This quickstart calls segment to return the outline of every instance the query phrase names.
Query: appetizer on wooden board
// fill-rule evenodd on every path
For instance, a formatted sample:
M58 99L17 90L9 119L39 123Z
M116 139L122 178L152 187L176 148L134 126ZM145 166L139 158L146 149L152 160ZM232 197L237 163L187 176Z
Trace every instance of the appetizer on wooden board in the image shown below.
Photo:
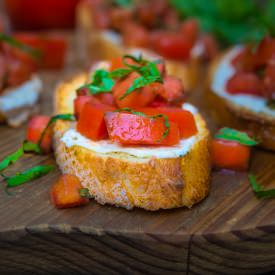
M260 146L271 150L275 150L275 67L275 38L266 37L257 45L253 45L235 46L214 60L210 68L208 81L209 89L208 98L217 120L223 125L234 127L247 132L256 137L260 142Z
M57 163L63 173L77 176L82 184L99 203L106 203L127 208L139 207L149 210L167 209L184 206L190 207L201 200L208 194L209 188L210 161L209 150L209 132L203 119L197 110L190 104L182 103L183 88L179 80L166 74L164 63L151 62L140 57L126 56L117 68L117 60L96 63L92 69L93 80L89 84L89 74L81 74L69 81L61 84L57 87L55 98L56 113L68 113L75 112L77 119L76 123L57 121L54 128L55 152Z
M77 16L79 31L79 39L84 44L88 46L88 54L103 59L107 59L124 54L130 48L138 48L152 51L166 58L167 62L167 68L173 75L182 78L186 91L192 90L195 86L197 82L199 63L203 60L212 58L217 53L217 46L213 37L208 34L201 34L199 28L198 22L193 19L186 20L185 22L181 23L177 14L169 5L167 1L141 1L128 8L110 5L103 1L81 1L77 10ZM96 50L96 56L94 54Z

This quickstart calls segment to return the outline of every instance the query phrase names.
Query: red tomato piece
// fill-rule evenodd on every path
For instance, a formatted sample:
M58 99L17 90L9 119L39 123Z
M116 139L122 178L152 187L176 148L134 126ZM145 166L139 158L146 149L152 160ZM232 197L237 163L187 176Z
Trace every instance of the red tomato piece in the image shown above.
M198 37L199 33L199 25L197 20L192 18L190 19L188 19L183 22L180 28L180 31L183 36L184 37L188 39L192 44L193 46L196 41Z
M152 107L156 108L161 107L166 107L168 106L168 102L163 98L159 96L156 96L156 97L153 102L151 102L148 106L148 107Z
M93 96L87 95L80 95L82 96L77 96L74 100L74 113L77 119L78 118L79 118L81 112L83 108L87 102L92 102L94 104L101 104L100 100L98 99Z
M164 89L159 90L158 94L162 97L169 102L170 102L182 99L184 95L184 91L182 81L179 79L175 77L170 76L166 76L164 79Z
M261 96L261 84L260 80L257 76L257 75L253 73L239 72L232 76L228 81L226 85L227 92L231 94L248 94L252 95Z
M108 135L104 119L104 116L105 112L109 112L114 110L115 109L110 106L109 106L101 104L99 105L92 102L87 102L84 106L80 114L79 121L78 119L77 126L77 131L88 138L96 141L104 139L108 137Z
M177 124L179 128L181 138L187 138L196 134L197 132L197 128L196 123L194 117L192 113L186 110L180 109L182 108L166 107L153 108L145 107L147 108L143 108L137 109L140 111L148 115L153 116L151 115L163 114L167 116L169 121L173 122Z
M275 98L275 64L270 64L268 65L267 65L265 70L263 82L264 86L263 93L268 99L270 99L274 100Z
M188 60L190 56L190 52L193 46L191 42L186 38L181 36L177 33L175 33L167 31L157 31L152 33L150 39L151 43L151 47L159 54L166 58L176 59L181 60Z
M40 60L36 60L28 54L25 53L16 49L11 49L12 52L16 51L16 55L21 59L26 60L29 62L34 62L39 65L39 67L46 69L61 69L64 65L67 48L67 43L64 37L60 35L54 34L48 35L43 35L35 33L14 33L14 38L36 49L40 50L42 55Z
M252 52L251 47L247 47L243 49L232 59L231 63L237 70L238 71L247 71L245 72L253 71L255 67L255 57Z
M242 171L247 170L249 162L251 149L247 146L239 144L238 142L225 140L221 139L213 139L212 142L211 146L212 162L214 166L214 167L218 168L234 170L238 170Z
M105 119L110 139L125 145L167 145L171 146L179 143L180 138L179 129L176 123L170 122L170 128L168 136L163 139L163 135L166 129L164 121L161 117L156 119L127 113L109 112L105 114Z
M123 36L123 41L126 46L131 47L137 47L148 48L149 42L149 34L147 30L142 26L137 24L131 23L130 25L129 23L124 26L122 34Z
M103 104L111 106L115 106L115 101L114 96L110 93L101 93L95 96L96 98L97 99Z
M83 188L80 181L76 176L68 174L65 174L60 176L60 178L52 185L50 193L52 202L56 208L67 208L85 205L90 201L88 200L90 199L81 197L79 192L81 188Z
M120 99L132 85L134 80L140 76L136 73L132 73L126 78L121 80L116 83L113 89L113 93L115 100L116 103L119 108L129 107L130 108L134 108L147 106L149 104L153 101L156 95L153 88L157 87L155 86L157 85L152 85L150 89L149 87L150 85L146 87L139 89L136 90L131 93L123 99Z
M43 132L50 120L50 116L41 115L36 116L32 117L28 124L27 131L26 139L34 143L38 143L39 140ZM52 137L53 131L52 127L49 127L46 131L46 132L42 141L40 145L44 153L48 153L51 151L52 147Z
M260 43L258 47L257 48L255 55L255 62L257 67L259 67L271 62L275 62L275 38L267 37L265 37Z
M120 68L124 68L126 66L123 64L123 60L122 57L115 57L117 58L112 58L110 61L110 71L112 71Z

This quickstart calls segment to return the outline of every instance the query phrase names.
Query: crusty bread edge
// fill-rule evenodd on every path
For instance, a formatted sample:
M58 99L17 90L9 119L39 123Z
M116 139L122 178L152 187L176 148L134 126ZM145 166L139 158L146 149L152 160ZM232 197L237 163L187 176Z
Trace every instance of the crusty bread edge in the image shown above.
M209 132L201 116L197 114L196 119L200 126L201 131L199 140L195 143L188 153L181 157L176 158L164 159L153 158L149 159L141 159L125 154L120 155L114 154L102 154L77 146L68 147L60 140L66 130L71 127L71 123L62 121L58 121L55 126L54 137L56 161L63 173L73 174L79 177L83 185L89 189L91 194L99 203L104 204L106 203L130 209L134 207L139 207L149 210L167 209L184 206L190 207L205 198L209 191L210 164L209 147ZM85 81L86 74L79 74L70 81L58 85L55 94L55 109L56 113L63 113L72 112L72 101L75 94L74 90Z

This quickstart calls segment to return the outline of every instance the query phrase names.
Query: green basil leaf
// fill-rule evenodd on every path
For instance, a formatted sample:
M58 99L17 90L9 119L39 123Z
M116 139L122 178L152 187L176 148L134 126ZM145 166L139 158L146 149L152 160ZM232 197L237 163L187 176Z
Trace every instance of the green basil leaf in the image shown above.
M267 102L267 106L271 109L275 109L275 100L270 100Z
M263 186L257 183L255 176L251 174L248 175L249 179L249 182L255 194L258 198L270 198L275 197L275 189L264 190Z
M235 141L243 145L250 146L254 146L258 144L259 143L255 140L251 138L245 133L234 129L228 128L225 127L225 128L220 129L216 135L213 137L226 140Z
M81 188L78 190L81 197L86 198L93 198L90 193L88 188Z
M29 141L25 140L23 143L23 151L26 153L34 153L41 154L42 152L40 147L38 143L33 143Z
M150 84L154 82L159 82L162 80L157 76L150 76L146 77L140 76L142 77L136 78L133 82L133 83L128 89L119 99L120 100L122 100L137 89L141 88Z
M22 147L20 147L17 151L11 154L5 158L0 162L0 171L2 171L8 167L10 165L16 162L17 162L18 159L22 156L23 156L24 152Z
M39 50L29 46L21 42L16 39L1 32L0 33L0 41L4 41L5 42L13 47L14 47L28 54L37 59L40 59L42 56L42 52Z
M120 7L127 8L132 7L133 5L133 0L113 0L113 3L118 6Z
M119 68L115 70L114 70L111 72L110 72L109 76L112 78L116 79L117 78L122 78L126 76L132 72L133 72L133 70L129 68Z
M47 174L54 169L54 166L50 165L39 165L24 171L25 172L18 173L14 176L7 177L7 176L2 175L5 179L7 183L7 187L15 187L30 181L34 179L36 179L42 176Z
M54 123L58 120L71 121L75 121L75 116L72 114L60 114L56 115L52 117L51 118L46 127L43 131L38 142L39 147L43 139L48 128Z

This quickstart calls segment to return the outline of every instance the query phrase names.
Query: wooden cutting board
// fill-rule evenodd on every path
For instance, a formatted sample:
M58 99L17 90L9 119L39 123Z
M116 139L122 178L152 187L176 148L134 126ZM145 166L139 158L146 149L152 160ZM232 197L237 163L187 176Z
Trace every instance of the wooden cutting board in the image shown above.
M0 198L0 274L109 274L258 274L275 270L275 199L257 200L249 185L246 173L213 172L210 195L202 202L191 209L186 208L154 212L149 212L139 209L128 211L110 206L102 206L93 201L87 206L80 208L56 210L49 201L49 189L60 173L57 167L54 172L42 178L22 186L10 190L10 195L6 193L4 180L1 177ZM255 148L251 164L251 171L266 188L275 187L275 154ZM63 78L71 75L81 67L72 62L71 67L60 74L56 72L43 74L45 85L42 101L42 113L50 114L52 110L52 97L55 84ZM0 126L0 159L15 150L24 138L25 126L19 129L11 129L5 126ZM22 170L41 163L54 163L53 156L36 156L27 158L10 168L7 174ZM212 130L217 126L211 119L205 102L202 98L203 87L199 87L189 100L200 107Z

